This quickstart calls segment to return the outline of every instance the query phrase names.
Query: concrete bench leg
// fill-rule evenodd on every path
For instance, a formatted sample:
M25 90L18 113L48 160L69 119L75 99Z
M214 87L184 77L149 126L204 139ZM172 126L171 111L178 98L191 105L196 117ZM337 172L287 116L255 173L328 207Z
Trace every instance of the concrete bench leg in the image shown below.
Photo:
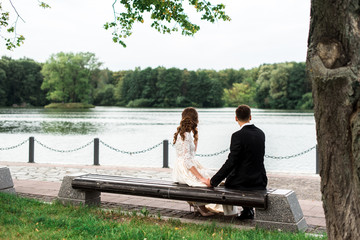
M75 189L72 188L72 180L77 176L64 176L58 195L58 200L63 204L77 204L90 205L94 205L99 206L101 202L101 193L98 191L83 191Z
M12 194L16 194L16 193L11 175L9 168L5 167L0 167L0 192L10 193Z
M305 231L308 227L304 217L300 206L296 196L295 192L288 190L282 190L278 189L280 190L275 190L268 195L268 207L266 210L256 209L256 216L255 221L256 225L263 228L272 229L281 229L287 231Z

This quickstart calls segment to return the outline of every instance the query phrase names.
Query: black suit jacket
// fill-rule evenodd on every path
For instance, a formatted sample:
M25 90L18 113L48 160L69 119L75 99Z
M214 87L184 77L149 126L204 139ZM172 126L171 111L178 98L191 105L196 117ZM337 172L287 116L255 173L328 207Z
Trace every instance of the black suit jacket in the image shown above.
M267 178L264 165L265 143L265 136L263 131L253 125L246 125L240 130L234 133L233 134L231 139L230 152L226 161L218 172L212 177L210 182L213 187L217 186L220 182L226 178L225 187L242 190L265 190L267 185Z

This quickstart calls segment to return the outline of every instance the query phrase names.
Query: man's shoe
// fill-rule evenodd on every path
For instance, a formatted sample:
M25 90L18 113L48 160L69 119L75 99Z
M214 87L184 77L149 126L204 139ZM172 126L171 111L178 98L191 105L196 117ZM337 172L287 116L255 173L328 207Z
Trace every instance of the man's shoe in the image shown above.
M246 220L250 219L250 220L254 219L254 210L251 209L246 211L241 211L241 214L236 218L239 220Z

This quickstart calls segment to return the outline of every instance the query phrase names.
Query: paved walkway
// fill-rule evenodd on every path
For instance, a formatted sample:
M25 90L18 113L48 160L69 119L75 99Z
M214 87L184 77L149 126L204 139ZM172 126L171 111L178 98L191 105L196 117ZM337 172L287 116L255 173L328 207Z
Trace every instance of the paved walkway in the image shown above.
M171 180L171 169L157 168L141 168L110 166L90 166L68 165L41 164L35 163L0 162L0 166L4 166L10 169L16 191L17 192L24 195L40 195L46 198L53 199L57 196L63 177L67 175L72 175L82 173L93 173L111 175L119 175L146 178L154 178L158 179ZM298 175L279 173L268 173L269 182L268 188L290 189L295 191L307 222L314 229L325 229L325 219L321 201L320 184L320 179L318 175ZM176 211L189 212L189 207L187 203L183 201L150 198L116 194L102 193L102 201L110 203L129 204L133 205L144 206L151 208L164 208Z

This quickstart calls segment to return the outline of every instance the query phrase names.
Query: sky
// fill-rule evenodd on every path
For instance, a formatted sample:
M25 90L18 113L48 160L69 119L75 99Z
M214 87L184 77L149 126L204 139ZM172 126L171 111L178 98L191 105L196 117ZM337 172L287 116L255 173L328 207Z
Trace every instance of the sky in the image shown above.
M150 27L150 21L145 18L144 24L138 24L134 26L133 35L126 39L127 48L112 42L112 30L107 30L103 28L104 23L112 21L114 16L112 6L114 0L53 0L45 1L52 7L48 9L39 8L37 0L12 0L13 4L25 23L19 20L16 31L26 37L24 45L11 51L6 50L4 42L0 37L0 56L7 56L17 59L24 57L31 58L38 62L46 62L52 54L60 52L92 52L103 63L102 68L107 68L113 71L130 70L136 67L145 68L162 66L166 68L174 67L187 70L207 69L220 70L229 68L238 69L242 68L249 69L265 63L274 63L294 61L303 63L306 59L307 42L310 20L310 0L213 0L214 3L223 2L226 6L226 13L232 18L230 22L219 21L213 24L199 20L199 16L190 12L190 18L200 25L200 31L193 36L183 36L179 33L162 34ZM10 10L10 14L14 15L8 0L1 0L3 9Z

